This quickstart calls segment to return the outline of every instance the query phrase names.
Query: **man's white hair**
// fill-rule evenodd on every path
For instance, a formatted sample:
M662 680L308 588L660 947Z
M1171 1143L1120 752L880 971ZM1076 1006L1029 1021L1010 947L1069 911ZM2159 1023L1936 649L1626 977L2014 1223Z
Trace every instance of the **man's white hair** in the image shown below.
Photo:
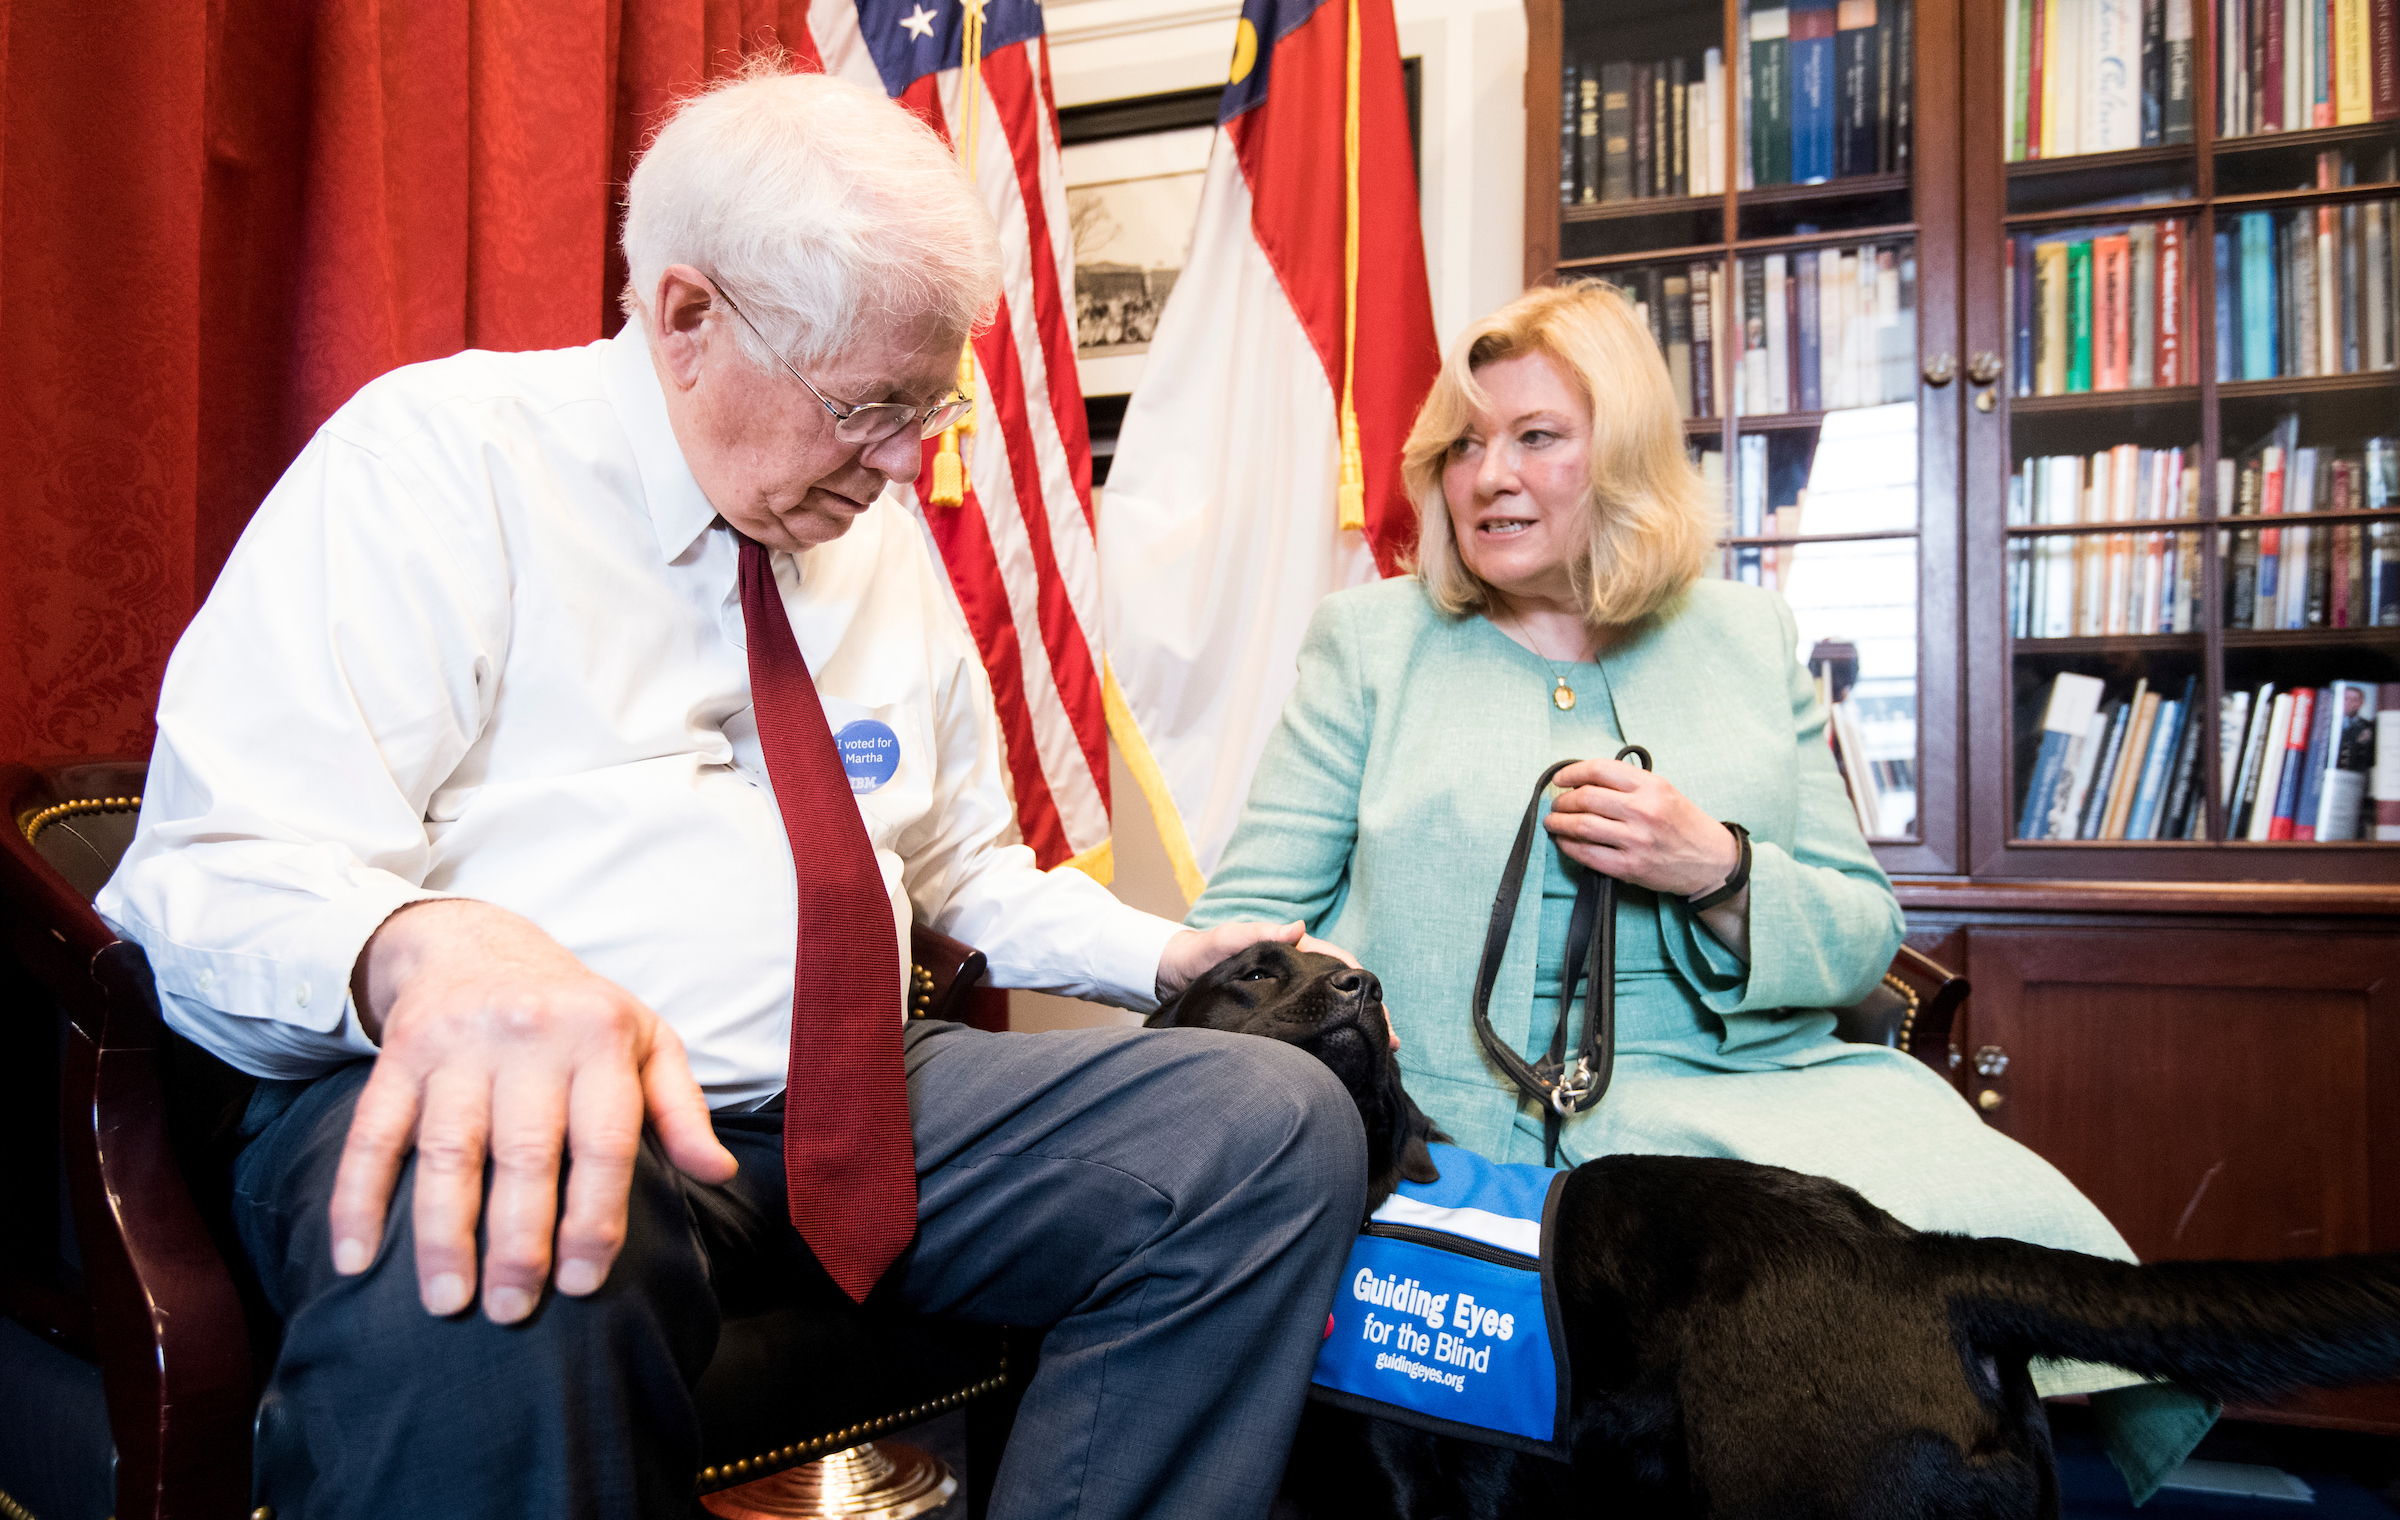
M999 283L998 234L952 152L920 118L882 94L824 74L791 73L780 59L766 59L684 101L656 132L629 179L623 241L630 277L621 303L639 321L668 265L689 264L719 282L771 343L802 368L852 348L871 326L931 318L963 340L996 305ZM739 320L724 324L752 363L771 369L777 361Z

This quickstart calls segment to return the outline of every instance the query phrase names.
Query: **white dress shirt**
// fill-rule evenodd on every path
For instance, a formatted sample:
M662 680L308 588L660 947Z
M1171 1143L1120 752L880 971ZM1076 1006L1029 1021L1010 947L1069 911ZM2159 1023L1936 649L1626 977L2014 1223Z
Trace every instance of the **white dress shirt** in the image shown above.
M784 1088L797 914L794 869L754 726L736 574L738 547L683 462L644 340L635 329L581 350L463 354L379 377L327 422L264 502L168 665L137 839L97 903L106 920L149 952L168 1023L247 1072L305 1078L372 1051L347 992L354 964L372 931L400 904L440 895L476 898L520 912L672 1024L712 1105L751 1105ZM1079 871L1041 872L1014 836L988 681L920 520L887 496L830 545L773 559L784 603L835 734L852 729L856 799L883 871L901 946L914 916L986 952L995 982L1147 1008L1172 923L1124 906Z

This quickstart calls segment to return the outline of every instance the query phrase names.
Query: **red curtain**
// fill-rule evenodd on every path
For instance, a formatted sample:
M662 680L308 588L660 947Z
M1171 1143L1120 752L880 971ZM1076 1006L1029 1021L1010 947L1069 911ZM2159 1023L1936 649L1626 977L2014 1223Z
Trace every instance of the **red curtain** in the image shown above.
M389 368L473 347L508 349L578 345L614 330L623 267L614 247L616 201L641 136L676 93L776 44L812 62L803 0L91 0L0 0L0 501L5 507L0 619L13 695L0 714L0 758L146 752L164 662L259 500L314 429L362 383Z

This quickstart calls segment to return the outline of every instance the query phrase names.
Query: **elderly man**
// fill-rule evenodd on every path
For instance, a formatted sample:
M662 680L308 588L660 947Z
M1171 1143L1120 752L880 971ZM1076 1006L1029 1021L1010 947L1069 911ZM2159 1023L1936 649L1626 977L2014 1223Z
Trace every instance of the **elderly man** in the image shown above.
M879 498L950 415L958 349L997 291L997 235L937 137L882 97L821 77L755 73L686 103L646 153L628 192L626 330L583 350L458 356L381 377L328 421L263 505L169 666L140 833L100 908L150 953L169 1022L264 1082L237 1168L237 1226L285 1330L262 1421L261 1475L293 1517L686 1514L698 1448L688 1388L710 1356L725 1294L819 1284L933 1313L1050 1328L999 1482L1000 1513L1222 1517L1265 1510L1364 1189L1363 1145L1353 1108L1313 1060L1271 1042L1116 1029L1015 1037L902 1019L903 945L913 914L986 950L998 981L1145 1008L1241 945L1299 928L1239 924L1203 936L1121 906L1077 872L1043 873L1013 844L986 679L917 520Z

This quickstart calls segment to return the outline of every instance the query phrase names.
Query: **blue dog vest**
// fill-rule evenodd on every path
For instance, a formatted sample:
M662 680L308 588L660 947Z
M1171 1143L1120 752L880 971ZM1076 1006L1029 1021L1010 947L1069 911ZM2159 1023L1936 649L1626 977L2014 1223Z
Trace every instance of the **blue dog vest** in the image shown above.
M1553 1272L1553 1217L1567 1172L1528 1165L1499 1165L1451 1145L1429 1147L1440 1178L1433 1184L1402 1183L1353 1244L1315 1368L1312 1398L1434 1431L1565 1460L1570 1388Z

